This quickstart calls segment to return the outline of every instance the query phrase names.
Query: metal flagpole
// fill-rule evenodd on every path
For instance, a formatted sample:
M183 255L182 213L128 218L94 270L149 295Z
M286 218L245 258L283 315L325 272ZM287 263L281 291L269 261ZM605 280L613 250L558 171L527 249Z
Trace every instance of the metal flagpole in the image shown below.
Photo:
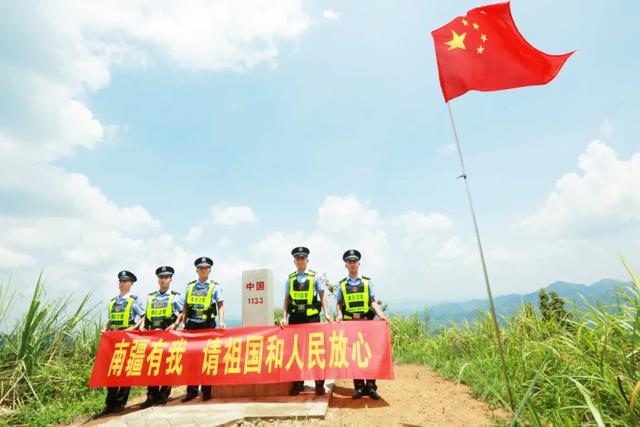
M469 183L462 152L452 111L449 102L446 102L453 130L456 145L461 165L462 172L461 176L464 180L467 196L475 231L484 277L494 329L494 333L499 355L502 374L504 378L508 398L511 409L514 410L514 405L506 363L504 355L500 333L491 289L483 250L476 216L472 199Z

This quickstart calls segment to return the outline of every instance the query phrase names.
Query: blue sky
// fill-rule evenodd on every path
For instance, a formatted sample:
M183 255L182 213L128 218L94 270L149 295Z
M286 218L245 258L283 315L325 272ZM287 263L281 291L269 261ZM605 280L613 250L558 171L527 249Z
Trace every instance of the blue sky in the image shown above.
M201 3L162 3L168 22L157 21L144 2L133 2L121 11L106 11L101 3L88 3L78 12L64 2L57 8L11 6L3 15L0 70L12 95L1 105L0 142L7 168L0 178L0 256L0 272L17 280L32 281L43 268L53 290L94 293L101 299L115 292L115 273L125 266L141 274L141 290L153 290L153 267L162 263L176 264L179 287L192 276L191 259L206 253L220 263L215 272L232 301L239 300L239 279L242 268L269 267L275 270L278 286L290 268L289 248L299 244L310 245L312 266L336 281L344 272L340 253L354 245L364 252L362 269L378 279L381 294L389 300L415 298L429 302L483 297L484 292L464 190L446 109L439 87L430 31L479 4L472 2L334 2L287 2L266 7L270 14L222 2L214 8ZM637 130L640 61L630 44L638 8L635 2L512 2L512 11L519 29L533 45L551 54L577 50L554 81L546 86L491 93L472 92L451 102L463 145L496 293L531 291L553 280L592 282L604 277L625 277L616 253L638 254L640 219L639 150ZM60 105L74 112L54 121ZM222 24L215 16L228 16Z

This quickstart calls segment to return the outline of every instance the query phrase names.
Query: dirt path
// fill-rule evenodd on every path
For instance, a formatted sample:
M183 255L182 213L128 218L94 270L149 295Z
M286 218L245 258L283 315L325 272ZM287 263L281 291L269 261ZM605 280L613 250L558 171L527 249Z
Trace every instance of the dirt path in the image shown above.
M472 397L467 386L442 378L422 365L400 365L395 367L395 381L378 381L378 390L382 398L378 402L366 397L356 400L352 400L353 385L351 381L343 380L337 381L330 399L325 419L290 420L258 419L227 423L224 425L245 427L262 426L298 426L307 425L330 426L445 426L449 427L462 426L493 426L496 419L509 419L508 415L502 410L491 411L488 404ZM106 421L119 426L122 416L136 411L134 404L144 400L144 396L137 396L124 414L96 420L77 420L84 426L98 425ZM157 410L170 411L173 405L178 405L175 410L182 410L184 405L178 403L176 398L184 393L184 388L176 388L172 394L176 399L171 405ZM142 425L147 423L135 421L133 425ZM210 425L213 420L209 419L204 425ZM173 420L170 425L181 425ZM314 399L313 393L309 392L310 399ZM193 410L205 408L196 406Z
M254 422L246 421L236 424L243 427L256 426L304 426L308 425L327 426L401 426L405 427L420 426L444 426L448 427L487 426L495 425L495 419L510 419L502 409L491 410L487 403L473 398L467 386L450 381L419 365L400 365L395 367L395 381L378 381L378 391L383 398L376 402L366 397L356 400L352 400L353 386L351 381L337 380L325 419L306 420L302 421L290 420L279 420Z
M488 426L494 424L493 417L505 418L506 414L503 410L492 411L487 404L472 397L468 388L461 384L456 384L437 375L423 366L415 365L401 365L395 367L396 380L390 381L378 381L378 391L383 399L376 401L366 398L352 400L353 384L349 381L338 381L331 399L326 419L321 425L334 426L450 426Z

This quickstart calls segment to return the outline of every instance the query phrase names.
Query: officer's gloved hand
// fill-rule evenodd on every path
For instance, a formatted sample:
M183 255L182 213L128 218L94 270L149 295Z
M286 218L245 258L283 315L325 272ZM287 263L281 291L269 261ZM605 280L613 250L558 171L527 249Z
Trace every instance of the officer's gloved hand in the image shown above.
M280 320L280 326L283 328L287 326L288 324L288 320L286 316L284 318Z
M224 329L226 326L224 322L220 321L218 326L220 326L218 327Z

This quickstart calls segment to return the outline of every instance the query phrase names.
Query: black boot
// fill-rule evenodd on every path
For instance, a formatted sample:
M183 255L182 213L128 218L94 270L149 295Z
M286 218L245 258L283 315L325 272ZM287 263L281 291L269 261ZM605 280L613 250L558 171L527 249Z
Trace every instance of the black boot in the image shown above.
M196 398L198 394L188 393L181 399L181 402L185 403L190 401Z
M363 389L359 388L357 389L356 389L352 395L352 398L355 399L359 399L365 394Z
M140 406L141 409L145 409L150 407L154 405L155 403L156 402L152 399L147 398Z

